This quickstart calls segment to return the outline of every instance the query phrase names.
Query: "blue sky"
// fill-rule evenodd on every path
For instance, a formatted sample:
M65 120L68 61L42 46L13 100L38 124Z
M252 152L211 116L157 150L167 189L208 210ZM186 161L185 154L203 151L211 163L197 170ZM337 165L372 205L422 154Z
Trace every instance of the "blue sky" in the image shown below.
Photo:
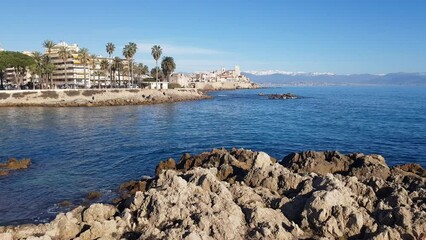
M96 54L105 55L105 44L110 41L115 43L118 49L115 55L121 55L121 49L129 40L139 44L139 50L135 58L151 67L155 64L149 52L152 44L159 44L163 47L165 55L174 56L177 66L177 71L201 71L217 69L223 66L230 68L237 64L244 70L272 70L318 72L332 72L341 74L360 73L426 72L426 1L406 0L393 1L389 0L313 0L309 1L259 0L125 0L37 0L2 0L0 4L0 47L9 50L42 50L41 43L47 39L76 43Z

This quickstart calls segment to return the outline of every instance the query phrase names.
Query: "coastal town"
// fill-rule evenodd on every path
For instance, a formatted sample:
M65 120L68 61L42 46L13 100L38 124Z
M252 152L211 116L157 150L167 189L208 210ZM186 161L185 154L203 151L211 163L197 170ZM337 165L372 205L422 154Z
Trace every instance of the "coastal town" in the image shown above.
M0 75L1 81L0 90L51 89L72 89L131 88L160 89L177 88L218 89L231 83L236 88L248 88L252 83L249 78L242 74L238 65L229 71L222 66L219 70L208 72L185 73L175 72L176 64L172 57L163 57L160 68L157 63L163 53L160 46L156 45L152 47L152 55L157 66L150 70L146 64L135 62L133 58L137 50L137 45L131 42L123 48L123 58L113 56L116 49L113 43L106 43L106 53L110 56L106 57L89 53L88 49L80 47L76 44L69 44L64 42L55 43L47 39L43 44L45 49L44 53L33 51L11 52L0 48Z

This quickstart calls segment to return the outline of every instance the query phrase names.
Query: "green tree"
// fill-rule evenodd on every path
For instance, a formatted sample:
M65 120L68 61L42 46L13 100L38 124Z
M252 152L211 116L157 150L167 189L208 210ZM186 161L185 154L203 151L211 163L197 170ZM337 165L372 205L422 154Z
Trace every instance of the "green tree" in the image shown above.
M171 57L165 56L167 57L163 57L161 65L162 71L165 76L167 80L168 82L170 77L170 76L174 71L176 69L176 65L173 57Z
M2 59L0 57L0 90L4 89L4 77L6 70L6 63L3 63ZM0 53L1 55L1 51Z
M56 44L51 40L45 40L42 45L46 49L47 55L46 53L47 59L47 64L50 64L51 62L51 57L50 59L51 52L53 48ZM47 76L48 80L50 80L51 88L53 88L53 80L51 75L52 73L48 75Z
M115 45L113 43L109 42L106 44L106 51L108 54L110 59L111 57L112 59L112 54L114 53L115 49Z
M112 56L115 50L115 45L113 43L109 42L106 45L106 51L108 54L109 55L109 59L112 59ZM113 80L112 67L113 64L111 62L110 71L110 76L111 80L110 78L111 84Z
M53 73L56 68L56 67L45 54L43 57L43 63L42 67L44 75L49 76L50 76L50 84L52 90L54 88L53 79L52 77L51 77Z
M137 44L132 42L130 42L124 47L123 52L123 54L126 59L127 59L128 63L129 72L131 84L133 84L133 58L137 51Z
M124 66L121 59L118 57L116 57L113 59L112 70L115 76L115 72L117 72L117 73L119 84L118 86L121 87L121 78L120 73L122 73ZM114 76L114 86L116 86L116 80Z
M39 78L40 87L42 86L44 70L43 72L43 65L44 57L42 53L37 51L36 51L32 53L33 57L35 63L31 66L31 73L32 71L33 75L37 75ZM34 77L32 77L33 88L33 90L35 86L34 81Z
M22 82L22 81L26 73L29 69L31 65L35 64L33 57L24 54L19 52L6 51L2 51L1 53L0 51L0 62L1 80L1 84L3 88L3 82L4 74L7 68L13 68L14 70L15 81L20 89Z
M105 83L106 85L106 81L110 66L108 60L106 59L102 59L102 61L100 63L100 67L103 72L104 72L105 78ZM110 83L111 85L113 84L111 83Z
M160 58L162 54L162 48L158 45L154 45L151 50L151 54L155 60L156 62L156 67L155 69L157 70L156 75L156 80L158 83L158 69L159 71L158 65L158 61Z
M67 88L68 86L67 65L68 59L72 57L71 51L65 46L61 46L58 51L58 54L62 61L64 66L65 78L65 84Z
M150 74L153 78L155 78L159 77L161 79L163 78L161 70L159 67L155 67L151 69Z
M143 75L147 74L149 71L148 67L142 63L134 63L133 66L135 78L138 82L138 85L141 86L141 83L143 79Z
M93 79L94 84L95 82L95 74L97 77L97 73L95 73L97 70L97 61L98 63L97 56L95 54L91 54L90 57L90 71L89 75L90 73L89 80L93 74L94 75L92 79ZM99 86L99 83L98 84Z
M96 70L95 72L94 70L94 76L95 74L98 78L98 88L101 89L100 78L103 73L104 72L100 70Z
M86 48L81 48L78 53L78 57L80 61L84 68L84 78L83 82L85 86L87 86L86 77L86 70L88 67L89 63L91 59L90 58L90 54L88 49ZM90 85L90 73L89 75L89 79L88 81Z
M46 49L48 54L52 54L51 53L52 48L56 45L55 44L52 40L45 40L43 43L43 47L47 48Z

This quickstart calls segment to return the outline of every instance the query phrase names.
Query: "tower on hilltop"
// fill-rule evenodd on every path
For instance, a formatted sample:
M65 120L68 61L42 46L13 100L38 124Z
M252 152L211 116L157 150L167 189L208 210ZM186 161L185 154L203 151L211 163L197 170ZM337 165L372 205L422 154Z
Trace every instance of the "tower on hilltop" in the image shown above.
M235 68L235 74L236 76L240 76L241 74L239 65L236 65Z

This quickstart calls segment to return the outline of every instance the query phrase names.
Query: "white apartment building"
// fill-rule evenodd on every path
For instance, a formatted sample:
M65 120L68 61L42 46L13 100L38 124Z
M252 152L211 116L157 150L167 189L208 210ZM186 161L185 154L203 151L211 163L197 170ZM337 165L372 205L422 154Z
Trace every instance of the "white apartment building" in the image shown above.
M87 65L83 65L80 60L78 53L81 50L77 44L68 44L64 42L61 42L52 47L50 54L46 48L45 53L50 57L52 62L56 66L52 78L56 86L63 86L67 84L69 87L86 88L101 86L107 86L111 85L110 76L105 74L105 71L101 70L100 64L103 59L107 59L111 65L112 59L105 58L100 56L96 56L94 68L92 63L87 63ZM127 73L127 61L123 59L122 63L124 67L123 71L117 71L113 74L116 83L121 85L130 80L130 78ZM69 58L64 62L59 55L59 51L62 47L66 47L69 51L71 53Z
M52 75L52 79L55 85L58 86L66 85L67 84L72 87L81 87L90 86L90 82L88 83L85 82L84 73L85 68L86 70L86 78L89 71L88 66L83 66L78 58L78 52L80 49L77 44L72 44L70 45L64 42L60 42L53 47L49 53L47 48L44 53L49 56L51 60L51 62L55 65L55 69ZM70 55L65 63L59 55L60 48L65 46L70 53Z

